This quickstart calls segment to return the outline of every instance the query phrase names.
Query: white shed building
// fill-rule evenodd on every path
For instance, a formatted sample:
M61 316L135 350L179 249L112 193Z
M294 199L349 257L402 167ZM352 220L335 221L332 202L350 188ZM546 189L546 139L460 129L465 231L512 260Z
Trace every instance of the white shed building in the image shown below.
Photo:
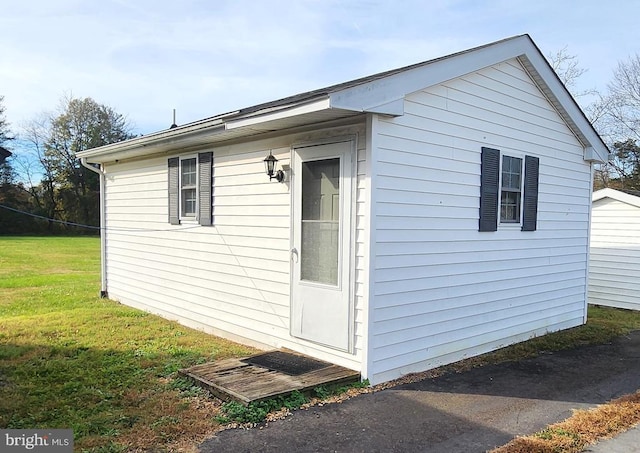
M640 310L640 196L607 188L594 192L593 198L590 251L589 284L589 303L628 309Z
M81 153L83 164L98 164L102 182L103 240L103 290L110 298L230 339L266 348L284 347L359 371L374 384L462 359L553 331L580 325L586 321L588 242L593 164L607 159L608 150L528 35L522 35L434 60L259 105ZM272 154L277 159L274 177L282 170L283 182L265 175L264 159Z

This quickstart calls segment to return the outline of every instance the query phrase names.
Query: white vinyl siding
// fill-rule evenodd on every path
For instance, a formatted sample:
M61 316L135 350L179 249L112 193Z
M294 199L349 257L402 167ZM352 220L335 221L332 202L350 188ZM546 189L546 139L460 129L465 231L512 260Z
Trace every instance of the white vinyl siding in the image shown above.
M582 147L518 62L512 60L407 96L404 115L396 118L380 117L371 133L376 141L371 214L374 241L371 260L370 311L369 378L373 383L386 381L410 372L424 370L501 347L540 334L584 323L590 191L590 164L584 161ZM509 228L493 232L478 232L481 147L498 148L503 155L540 157L537 231L524 232Z
M405 96L403 116L369 114L354 119L301 127L285 136L269 131L264 139L220 143L212 149L191 149L187 152L213 151L212 189L210 226L168 224L168 160L182 156L179 149L159 157L106 164L107 272L109 297L227 338L264 347L284 347L361 371L373 384L459 360L535 336L584 323L586 312L588 236L591 195L591 165L584 161L582 146L517 60L513 59ZM352 213L351 274L354 311L353 352L341 352L290 336L292 219L290 172L283 183L270 181L264 171L263 158L272 151L280 168L289 167L293 147L318 143L354 136L357 147ZM523 157L522 170L533 160L539 172L537 202L532 225L505 225L496 231L478 231L482 148L498 149L501 155ZM527 200L521 199L521 213Z
M362 344L362 298L355 297L355 354L340 352L291 337L289 332L290 302L290 254L291 196L288 182L270 181L264 170L263 160L270 150L278 160L278 168L290 165L290 151L293 143L321 140L337 135L362 136L364 125L343 127L249 143L215 147L213 151L213 225L201 227L193 224L171 225L167 223L167 156L106 165L107 271L109 297L120 302L176 320L186 325L228 338L261 347L285 347L355 369L359 369Z
M640 207L607 197L594 202L592 214L589 277L589 303L629 309L640 310L640 236Z

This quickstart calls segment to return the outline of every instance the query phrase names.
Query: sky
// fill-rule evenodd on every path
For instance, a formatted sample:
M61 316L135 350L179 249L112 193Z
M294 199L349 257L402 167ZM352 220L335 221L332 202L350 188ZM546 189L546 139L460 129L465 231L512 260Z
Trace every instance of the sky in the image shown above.
M637 22L640 15L640 2L631 0L289 0L0 0L0 96L4 96L5 115L13 132L19 134L22 126L46 112L55 112L64 96L90 97L126 116L136 134L146 134L170 127L174 108L179 125L238 109L446 55L516 35L528 33L546 56L565 48L587 72L580 77L578 89L605 90L618 63L640 53L640 43Z

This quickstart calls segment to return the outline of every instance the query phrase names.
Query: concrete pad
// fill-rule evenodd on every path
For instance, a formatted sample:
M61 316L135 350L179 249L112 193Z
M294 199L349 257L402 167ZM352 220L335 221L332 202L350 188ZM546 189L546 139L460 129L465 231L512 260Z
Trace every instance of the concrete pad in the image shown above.
M640 427L636 426L636 427L611 439L601 441L583 451L586 453L631 453L640 451Z

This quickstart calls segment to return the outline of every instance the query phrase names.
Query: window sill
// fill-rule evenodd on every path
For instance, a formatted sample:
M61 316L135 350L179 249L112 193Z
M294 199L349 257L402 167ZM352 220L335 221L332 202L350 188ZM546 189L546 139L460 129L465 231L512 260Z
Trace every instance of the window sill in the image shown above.
M521 230L523 224L519 223L500 223L498 226L499 229L510 230Z

